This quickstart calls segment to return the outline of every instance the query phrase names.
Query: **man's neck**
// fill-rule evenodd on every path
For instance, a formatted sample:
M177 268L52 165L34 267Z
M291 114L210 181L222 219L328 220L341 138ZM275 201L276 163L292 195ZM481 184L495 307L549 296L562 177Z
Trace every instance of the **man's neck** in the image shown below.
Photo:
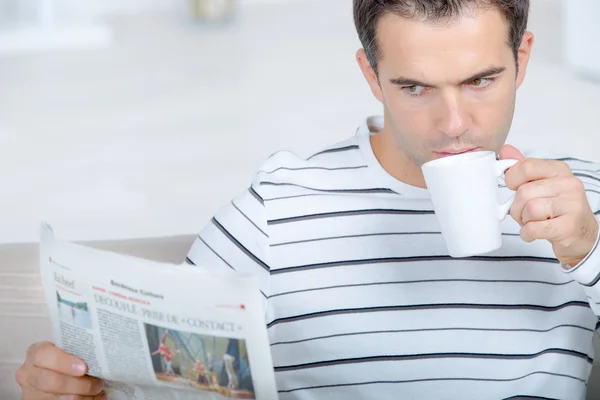
M422 171L406 154L398 150L389 133L384 130L370 137L371 146L374 154L380 164L391 176L405 184L421 188L425 188L426 186Z

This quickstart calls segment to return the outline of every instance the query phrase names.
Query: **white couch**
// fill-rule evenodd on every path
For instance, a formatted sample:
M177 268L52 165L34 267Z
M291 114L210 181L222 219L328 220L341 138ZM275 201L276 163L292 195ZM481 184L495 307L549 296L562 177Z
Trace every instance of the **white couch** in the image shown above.
M38 244L12 244L0 246L0 400L20 400L20 391L14 380L15 371L21 363L29 343L50 339L50 328L38 270ZM179 263L183 261L188 250L194 239L193 235L152 239L143 239L106 242L88 242L87 245L160 261ZM600 399L600 367L595 366L590 380L587 400ZM596 354L600 354L600 345L596 340Z
M50 326L38 268L38 244L11 244L0 246L0 400L20 400L20 392L14 378L16 370L22 362L28 345L33 342L51 339ZM127 240L110 242L87 242L91 246L148 258L155 260L179 263L183 261L194 239L193 235L152 239Z

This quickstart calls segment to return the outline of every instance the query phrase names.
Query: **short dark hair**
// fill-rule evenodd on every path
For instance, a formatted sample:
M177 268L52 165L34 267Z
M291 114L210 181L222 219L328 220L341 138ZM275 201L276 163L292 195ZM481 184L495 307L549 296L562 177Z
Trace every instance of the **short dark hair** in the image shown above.
M354 21L358 35L373 70L377 73L377 64L381 57L381 51L377 42L377 27L381 18L388 13L407 18L421 18L427 21L435 22L449 20L462 14L472 6L487 7L496 7L501 11L508 22L509 27L508 38L508 43L512 49L516 60L521 42L527 26L530 0L353 0Z

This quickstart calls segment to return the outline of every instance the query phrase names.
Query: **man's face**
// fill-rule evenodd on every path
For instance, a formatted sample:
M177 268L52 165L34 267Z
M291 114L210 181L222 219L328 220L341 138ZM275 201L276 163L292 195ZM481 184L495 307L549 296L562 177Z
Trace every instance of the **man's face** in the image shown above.
M524 76L532 37L527 32L519 57L519 70L518 77L514 54L508 43L508 24L498 9L490 8L471 12L449 23L436 24L387 15L381 19L378 28L378 42L382 56L378 65L378 78L372 71L363 53L357 57L374 94L384 104L385 126L381 136L387 136L386 143L392 146L403 164L418 168L429 160L468 150L498 150L504 144L512 122L516 91Z

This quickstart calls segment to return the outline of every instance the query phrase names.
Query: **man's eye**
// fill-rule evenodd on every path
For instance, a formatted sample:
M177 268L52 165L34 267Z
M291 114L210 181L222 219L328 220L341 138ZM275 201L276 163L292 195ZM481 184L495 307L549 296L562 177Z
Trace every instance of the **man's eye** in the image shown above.
M482 88L488 85L493 82L493 78L477 78L469 83L469 85L474 87L477 88Z
M411 85L413 86L406 86L402 88L406 93L412 96L416 96L420 95L424 92L425 88L421 86L415 85Z

